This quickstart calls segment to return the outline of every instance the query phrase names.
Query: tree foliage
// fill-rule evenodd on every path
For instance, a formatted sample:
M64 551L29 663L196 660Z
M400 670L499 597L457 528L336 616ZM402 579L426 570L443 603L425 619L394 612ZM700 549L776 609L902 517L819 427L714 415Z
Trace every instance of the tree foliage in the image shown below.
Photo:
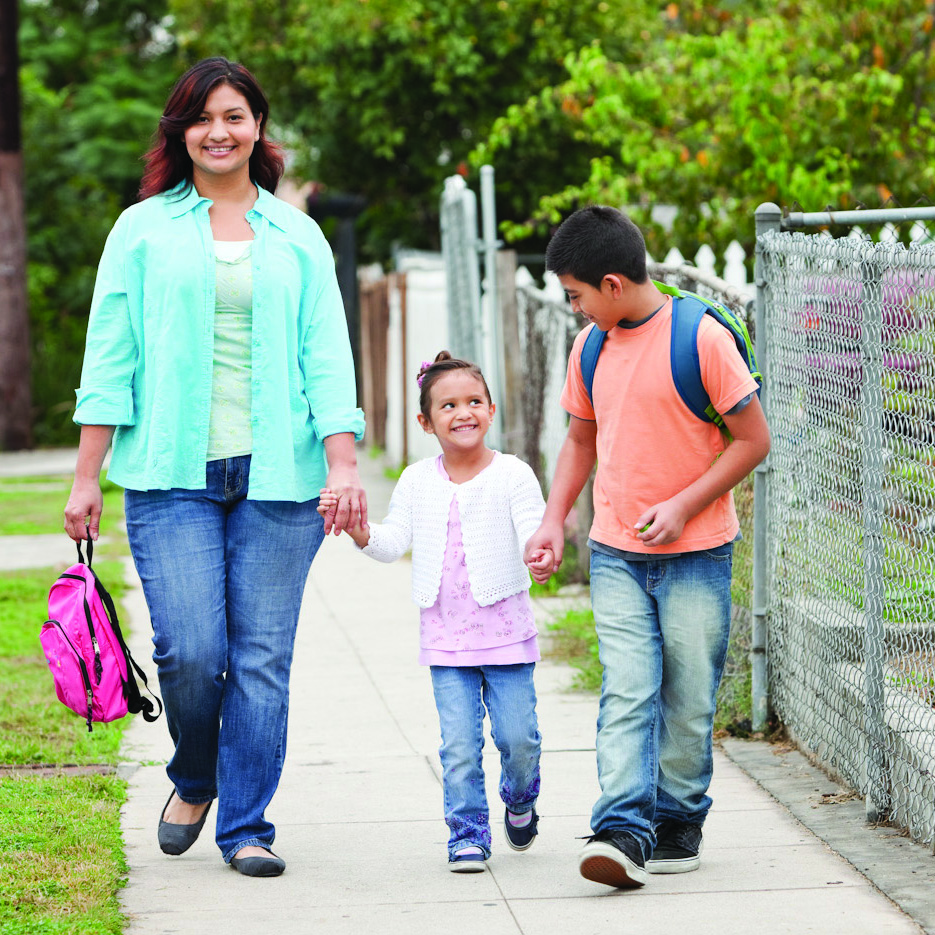
M579 204L597 202L626 205L648 232L650 251L662 255L670 239L686 254L705 241L721 249L731 240L752 241L754 211L759 202L799 203L808 210L881 203L893 195L903 203L932 197L935 180L932 92L935 88L932 12L908 0L782 0L758 12L691 2L671 3L663 9L664 34L647 39L635 61L622 61L597 42L566 58L567 79L508 109L473 155L474 163L525 160L528 148L544 138L560 138L568 149L593 152L587 172L540 190L537 204L522 222L505 225L514 240L544 231ZM651 224L649 208L662 203L677 206L678 214L670 234Z
M298 0L172 0L180 45L191 60L214 53L239 59L257 74L271 98L274 119L298 143L300 167L328 187L364 195L370 205L359 226L371 256L386 260L392 240L411 246L431 246L438 241L438 203L444 178L456 170L507 106L562 78L564 57L599 35L606 36L607 48L621 53L626 34L617 25L635 19L645 0L474 0L466 4L443 0L339 0L327 4ZM566 165L566 156L554 151L519 173L505 167L499 179L502 200L527 208L530 191L550 185ZM577 153L578 169L586 170L587 158Z
M120 210L135 201L142 168L140 158L157 123L173 74L171 39L160 30L166 11L163 0L153 2L38 0L22 5L20 35L21 81L28 244L28 282L33 351L33 388L37 444L74 443L75 433L70 419L80 374L83 343L96 269L106 236Z

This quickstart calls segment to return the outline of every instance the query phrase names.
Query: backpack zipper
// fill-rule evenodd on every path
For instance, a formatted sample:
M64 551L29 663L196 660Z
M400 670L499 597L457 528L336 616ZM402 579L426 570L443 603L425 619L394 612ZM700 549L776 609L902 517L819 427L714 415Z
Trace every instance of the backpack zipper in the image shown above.
M86 720L89 732L92 732L92 714L93 692L90 679L85 661L72 642L61 623L51 619L45 622L53 623L59 630L61 634L72 650L79 665L82 679L85 688L87 703L87 711Z

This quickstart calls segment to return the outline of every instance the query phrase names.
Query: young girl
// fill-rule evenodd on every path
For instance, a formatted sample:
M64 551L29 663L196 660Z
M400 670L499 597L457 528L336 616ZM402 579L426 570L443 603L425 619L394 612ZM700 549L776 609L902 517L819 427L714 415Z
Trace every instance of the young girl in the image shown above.
M445 818L449 829L449 868L455 872L482 872L492 846L482 761L484 705L490 714L492 736L501 756L500 795L506 806L504 825L507 842L515 851L531 847L537 833L536 799L539 791L540 738L535 709L534 664L540 657L528 593L529 577L522 558L524 546L543 516L544 502L534 473L522 460L489 449L484 441L496 409L479 368L444 351L420 370L420 426L438 438L442 454L410 465L402 474L392 496L388 515L382 524L356 524L346 529L360 548L374 559L390 563L412 549L412 595L420 610L420 663L429 666L440 720ZM552 566L552 551L543 550L533 555L528 566L537 573ZM335 507L334 494L323 488L319 509L326 517Z

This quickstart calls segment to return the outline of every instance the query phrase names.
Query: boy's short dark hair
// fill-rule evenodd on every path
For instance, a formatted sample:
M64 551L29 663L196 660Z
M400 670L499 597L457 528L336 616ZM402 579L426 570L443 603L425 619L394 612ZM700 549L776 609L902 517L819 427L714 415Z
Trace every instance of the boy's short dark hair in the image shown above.
M597 205L580 209L566 219L555 232L546 249L546 268L558 275L569 275L598 289L607 274L620 274L638 285L647 281L645 241L640 230L623 212L611 207Z

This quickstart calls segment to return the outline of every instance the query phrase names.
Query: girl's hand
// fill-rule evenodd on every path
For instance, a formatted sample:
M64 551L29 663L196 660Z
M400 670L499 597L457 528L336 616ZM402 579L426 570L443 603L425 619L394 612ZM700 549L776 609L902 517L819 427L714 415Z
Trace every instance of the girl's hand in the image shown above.
M72 540L79 542L87 538L86 526L90 526L90 538L96 541L99 537L100 518L103 506L103 498L99 481L75 478L64 512L64 529Z
M330 528L333 523L338 501L337 497L331 489L326 487L320 490L319 500L320 500L317 510L324 519L326 527Z
M551 576L555 567L555 561L554 554L550 548L542 548L536 550L526 558L526 563L533 578L538 584L545 584Z
M527 542L524 551L524 560L528 566L535 555L540 554L544 551L551 553L553 562L550 574L558 571L562 561L564 546L564 530L561 523L548 523L545 520Z

